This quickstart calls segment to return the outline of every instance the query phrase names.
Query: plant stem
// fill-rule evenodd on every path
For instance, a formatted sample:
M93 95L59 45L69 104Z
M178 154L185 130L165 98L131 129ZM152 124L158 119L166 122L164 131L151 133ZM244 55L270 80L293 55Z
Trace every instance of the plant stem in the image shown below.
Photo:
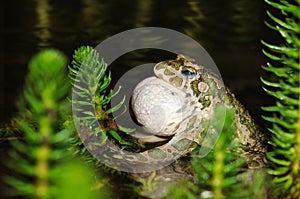
M224 180L224 158L224 136L220 136L218 142L215 146L215 161L213 167L213 176L212 180L213 194L215 199L220 199L224 198L224 196L222 192L222 187Z
M48 162L49 160L49 156L51 152L51 148L49 147L49 143L50 137L52 133L51 122L52 119L50 114L47 114L47 116L41 118L39 122L40 127L41 139L41 146L37 149L36 178L36 198L39 199L48 198L49 194L49 183L48 185L49 177L49 166Z

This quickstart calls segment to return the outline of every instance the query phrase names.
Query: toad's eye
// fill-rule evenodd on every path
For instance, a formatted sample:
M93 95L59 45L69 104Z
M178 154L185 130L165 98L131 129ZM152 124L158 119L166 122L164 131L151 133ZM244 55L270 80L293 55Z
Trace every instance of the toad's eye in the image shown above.
M188 66L184 66L181 72L182 74L190 78L191 78L195 77L197 73L196 69Z

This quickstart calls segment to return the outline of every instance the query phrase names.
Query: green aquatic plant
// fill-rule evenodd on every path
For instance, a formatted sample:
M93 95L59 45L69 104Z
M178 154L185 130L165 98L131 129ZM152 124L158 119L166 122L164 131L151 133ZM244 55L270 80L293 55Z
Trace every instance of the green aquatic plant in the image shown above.
M16 140L11 142L12 148L8 162L9 169L13 171L10 176L7 174L4 180L7 184L6 194L21 197L42 199L51 198L102 198L97 192L90 191L94 182L94 177L90 174L91 170L81 161L73 157L70 148L70 139L73 133L73 129L72 125L62 125L67 119L70 113L70 104L67 98L70 91L70 85L65 73L66 59L64 55L55 50L45 50L36 55L29 64L29 73L27 77L21 102L18 107L23 117L19 117L16 126L22 134L23 140ZM80 189L80 193L74 194L74 189Z
M228 198L232 199L237 198L263 198L266 193L266 187L263 183L265 178L265 174L263 170L244 170L246 162L243 157L239 157L236 151L237 145L231 138L236 130L236 127L232 121L234 121L234 111L227 109L223 106L219 106L213 118L213 125L220 125L221 118L225 116L224 126L216 144L211 152L207 156L200 158L197 149L191 153L192 159L191 165L196 177L194 182L181 181L172 188L170 189L168 198L172 198L176 199L183 198L191 199L202 198L213 198L215 199ZM253 180L255 180L256 184L252 184ZM224 114L225 111L226 117Z
M272 44L262 41L267 49L262 52L271 60L262 68L272 76L268 78L262 78L265 90L269 95L273 96L276 101L275 105L262 108L269 113L263 118L271 123L271 127L269 129L272 134L272 140L269 142L271 150L267 154L270 167L269 173L274 176L275 192L278 197L293 198L300 198L300 98L299 93L300 89L299 82L299 74L300 64L299 60L300 48L300 0L284 1L285 0L273 1L265 0L269 5L275 8L277 12L272 13L268 11L267 13L272 22L266 22L266 25L281 35L282 39L282 44Z
M96 50L88 46L83 46L74 52L72 64L69 67L69 76L73 84L73 96L72 101L75 115L81 115L75 118L75 122L79 122L89 128L93 127L93 131L97 136L99 133L102 137L102 144L105 144L106 139L110 136L122 145L126 145L127 143L123 141L117 132L119 128L127 132L131 130L124 128L115 126L113 121L109 114L113 113L121 108L125 100L125 95L119 104L113 107L108 107L111 100L119 91L113 93L111 89L108 93L108 87L111 81L111 73L105 74L107 66L103 59L99 61L100 57ZM102 124L100 129L98 125L96 125L99 121Z
M111 76L110 71L107 71L107 64L100 57L96 50L89 46L81 46L74 52L73 59L69 68L69 75L73 88L73 96L72 101L76 112L80 114L80 119L79 123L83 124L82 129L84 129L92 127L94 129L85 134L86 140L79 137L77 132L72 139L72 148L75 148L75 155L83 158L95 170L107 176L105 179L107 180L106 184L116 188L117 192L123 197L137 198L138 194L135 190L138 185L132 178L130 178L128 173L119 171L115 169L108 167L92 155L88 150L90 146L100 147L106 144L107 139L111 140L122 149L126 147L132 148L136 146L135 139L130 137L123 138L124 133L130 133L135 130L133 129L126 128L119 125L117 126L111 114L112 113L120 109L124 103L125 97L114 107L110 107L110 102L113 97L118 94L119 90L114 93L110 90ZM87 148L83 143L88 144ZM125 107L123 111L127 111ZM100 123L100 127L96 124ZM104 186L101 182L100 186ZM78 122L75 117L75 122ZM74 99L74 92L76 97ZM90 138L91 142L88 141Z
M5 141L19 139L22 135L22 134L18 128L18 120L20 120L16 117L11 119L10 120L10 121L6 123L1 123L0 126L0 141Z
M111 73L107 72L107 65L104 60L100 60L100 56L96 50L89 46L82 46L73 52L73 59L68 67L69 71L69 77L73 86L73 95L72 102L74 106L75 112L79 114L80 118L75 118L74 122L80 123L84 125L83 129L92 127L92 135L85 135L88 137L100 136L95 143L88 143L91 144L99 145L99 139L102 145L105 144L106 140L110 137L120 144L126 144L118 133L119 128L114 123L113 118L109 115L120 108L124 102L125 98L115 107L109 107L110 100L119 92L113 93L109 88L111 81ZM111 173L116 171L106 167L87 151L87 149L84 145L77 132L72 139L72 147L76 148L75 153L76 154L84 157L85 161L89 162L94 167L104 169ZM101 127L97 126L98 122L101 124Z
M73 59L69 67L69 77L73 86L73 95L72 102L76 112L80 114L80 120L72 118L76 122L83 124L82 129L93 127L93 131L83 132L76 132L72 138L72 144L71 148L74 149L74 154L84 159L94 170L99 172L103 175L107 176L105 179L110 182L110 185L117 187L122 186L123 195L128 192L129 195L133 195L132 186L123 185L123 183L129 184L133 181L127 178L128 174L108 167L97 159L89 152L87 147L83 144L83 141L90 146L103 146L108 138L123 147L130 147L130 143L125 140L120 134L120 131L128 133L133 131L132 129L128 129L121 126L117 126L110 114L120 109L124 102L125 96L118 105L110 108L110 102L113 97L118 94L118 90L114 93L109 88L111 81L111 73L107 69L107 64L100 57L96 50L89 46L81 46L74 52ZM84 133L86 140L79 137L79 133ZM91 142L85 141L91 138ZM119 184L120 179L123 182ZM96 124L100 123L100 127ZM74 123L69 120L68 122Z

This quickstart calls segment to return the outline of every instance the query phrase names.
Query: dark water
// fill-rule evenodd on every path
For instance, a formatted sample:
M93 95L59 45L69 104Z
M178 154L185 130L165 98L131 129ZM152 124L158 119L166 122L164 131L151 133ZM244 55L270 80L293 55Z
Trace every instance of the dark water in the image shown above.
M0 2L1 21L0 30L1 37L0 60L0 122L7 121L16 113L15 101L21 93L27 71L27 64L32 56L43 48L56 48L65 53L70 59L74 50L82 45L88 45L95 46L105 39L115 34L132 28L149 26L169 28L184 33L197 41L206 49L217 65L225 82L260 124L264 123L260 116L262 112L260 107L270 103L270 98L262 91L259 77L262 73L261 67L266 61L261 51L262 46L259 40L263 39L270 42L277 40L276 35L268 30L264 24L266 6L262 0L229 0L225 1L217 0L211 1L201 0L184 1L180 0L59 0L9 0ZM112 64L111 70L114 81L131 68L139 64L161 60L168 58L169 54L155 51L144 50L137 53L130 53L123 56ZM7 154L7 142L1 142L0 154L1 158ZM0 173L4 173L2 168L1 166Z
M1 121L8 120L16 111L14 101L21 92L27 70L27 64L31 57L40 50L46 48L57 48L63 52L70 58L74 50L81 45L90 45L95 46L105 39L119 32L138 27L153 26L173 29L188 35L200 43L208 52L216 63L222 75L224 82L231 88L238 98L250 111L257 121L262 122L260 106L268 104L268 98L262 90L259 78L262 72L261 67L266 61L261 52L262 47L260 43L261 38L271 42L275 36L267 30L263 23L265 16L265 6L263 1L241 0L214 1L198 0L189 1L175 0L125 0L121 1L113 0L21 0L9 0L1 3L3 22L1 30L1 38L3 43L0 54L1 67L0 98ZM146 52L140 51L137 58L134 53L123 56L113 64L119 66L113 70L113 78L117 78L125 71L132 67L138 62L152 62L157 59L164 59L164 54L157 52Z

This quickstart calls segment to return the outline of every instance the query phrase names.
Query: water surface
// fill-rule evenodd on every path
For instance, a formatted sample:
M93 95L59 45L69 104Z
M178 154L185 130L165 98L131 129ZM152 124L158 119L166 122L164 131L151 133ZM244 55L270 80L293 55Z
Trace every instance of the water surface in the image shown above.
M262 91L259 77L262 73L261 67L266 61L261 52L262 47L260 40L272 41L274 36L264 27L265 9L264 1L239 0L217 1L193 0L189 1L175 0L125 0L121 1L110 0L26 0L20 1L12 0L0 3L3 10L3 22L1 34L1 39L5 42L1 49L0 56L1 63L0 98L1 121L6 120L16 113L15 101L21 92L27 71L27 64L31 57L41 49L54 48L61 50L71 59L72 52L81 45L88 45L95 46L105 39L120 32L133 28L151 26L168 28L173 29L188 35L200 43L209 53L216 63L223 77L224 82L231 88L238 98L250 111L257 121L262 122L260 116L261 112L260 107L269 103L267 95ZM170 54L146 50L124 55L111 65L114 82L126 71L139 64L166 59Z

